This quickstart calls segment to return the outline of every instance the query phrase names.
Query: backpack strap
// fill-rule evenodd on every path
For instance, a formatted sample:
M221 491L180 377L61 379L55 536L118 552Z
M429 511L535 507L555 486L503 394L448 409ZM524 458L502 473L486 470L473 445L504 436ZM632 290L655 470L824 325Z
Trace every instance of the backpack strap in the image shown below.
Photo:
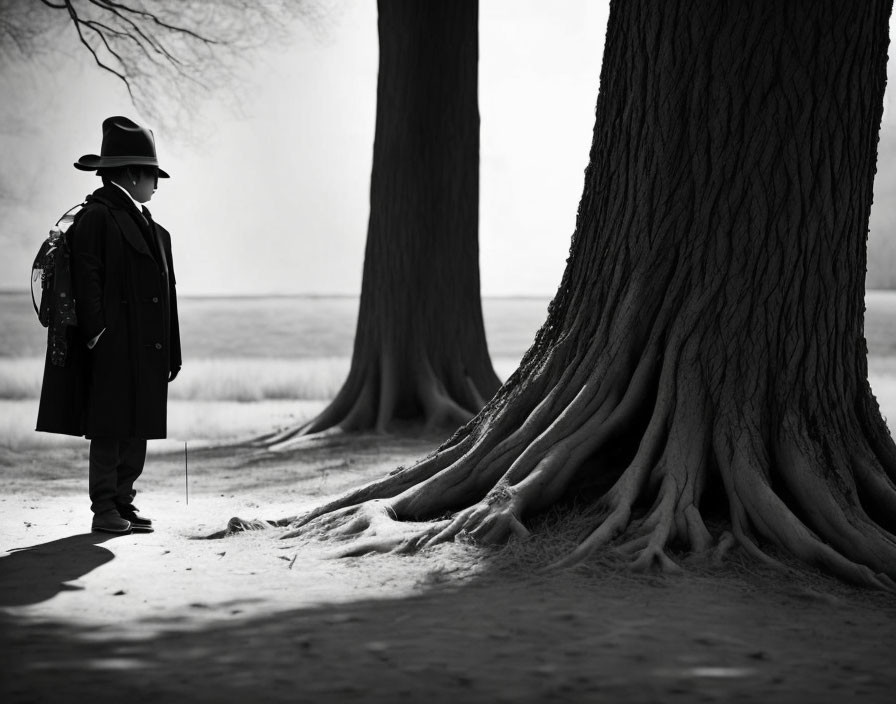
M70 213L77 208L82 207L87 203L90 197L88 196L84 201L80 203L73 206L63 213L57 221L56 220L55 226L58 226L61 221Z

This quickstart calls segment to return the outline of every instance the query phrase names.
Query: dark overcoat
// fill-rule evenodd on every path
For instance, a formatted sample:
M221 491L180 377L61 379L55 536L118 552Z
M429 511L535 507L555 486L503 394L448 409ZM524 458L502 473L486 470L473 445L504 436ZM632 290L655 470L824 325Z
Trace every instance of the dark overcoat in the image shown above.
M110 184L93 192L69 229L73 288L78 325L70 330L68 365L61 367L52 365L47 354L37 424L39 431L94 437L155 439L166 437L168 373L179 370L182 362L170 234L152 220L147 210L141 213L125 192ZM103 331L93 349L88 349L87 342Z

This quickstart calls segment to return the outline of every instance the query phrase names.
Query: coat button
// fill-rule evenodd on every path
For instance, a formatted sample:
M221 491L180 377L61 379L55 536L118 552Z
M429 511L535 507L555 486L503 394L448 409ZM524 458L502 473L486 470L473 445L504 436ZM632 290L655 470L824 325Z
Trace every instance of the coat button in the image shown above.
M162 347L161 343L155 343L155 349L160 350L162 349Z
M158 303L158 297L153 297L152 300L153 303Z

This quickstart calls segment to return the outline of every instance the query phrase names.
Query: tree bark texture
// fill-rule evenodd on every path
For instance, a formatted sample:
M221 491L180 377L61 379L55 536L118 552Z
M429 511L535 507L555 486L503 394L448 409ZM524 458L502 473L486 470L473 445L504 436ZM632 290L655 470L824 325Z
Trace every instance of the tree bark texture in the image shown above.
M349 377L331 405L303 431L317 432L337 425L345 430L384 429L396 420L425 421L429 426L458 425L470 419L501 386L488 355L480 298L478 237L479 181L479 119L477 99L478 42L478 1L422 2L415 0L379 0L380 59L369 223L358 322Z
M890 2L683 0L626 0L612 3L592 147L567 268L542 330L520 367L478 416L431 456L293 521L295 532L322 531L354 538L354 550L411 548L467 534L486 543L525 533L521 520L575 491L594 500L594 530L562 564L569 564L608 544L631 556L635 566L675 569L680 552L721 552L735 544L779 568L771 546L854 581L892 588L896 571L896 449L869 386L863 329L866 241L886 74ZM728 517L730 532L712 534L703 519L708 511ZM391 541L384 538L385 521L396 523Z

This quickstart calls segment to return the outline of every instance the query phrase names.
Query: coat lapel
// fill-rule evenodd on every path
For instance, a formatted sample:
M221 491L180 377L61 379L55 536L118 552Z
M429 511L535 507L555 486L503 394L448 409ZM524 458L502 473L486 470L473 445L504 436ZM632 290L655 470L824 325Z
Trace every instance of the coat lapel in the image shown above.
M115 206L109 210L121 230L124 238L131 247L142 254L152 257L149 249L137 223L135 218L143 218L142 214L136 210L125 194L121 193L117 187L111 186L100 188L96 193Z

